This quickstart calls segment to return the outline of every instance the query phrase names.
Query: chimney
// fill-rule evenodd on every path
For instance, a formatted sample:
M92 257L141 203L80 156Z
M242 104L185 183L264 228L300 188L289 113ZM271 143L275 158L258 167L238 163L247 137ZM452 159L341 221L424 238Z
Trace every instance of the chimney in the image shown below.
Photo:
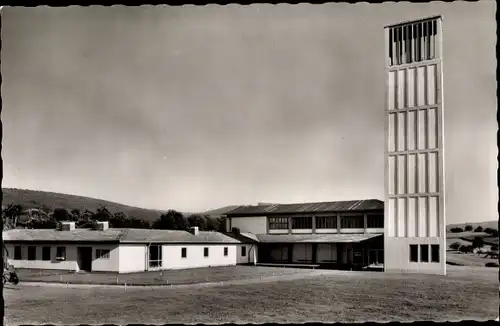
M236 227L233 227L232 229L232 233L236 235L239 235L240 233L240 229Z
M75 230L75 222L61 222L61 226L62 226L61 230L64 231L70 231Z
M107 230L109 227L109 222L107 221L97 221L96 224L96 230L103 231Z
M195 226L196 227L190 227L190 233L196 236L197 235L199 234L199 227Z

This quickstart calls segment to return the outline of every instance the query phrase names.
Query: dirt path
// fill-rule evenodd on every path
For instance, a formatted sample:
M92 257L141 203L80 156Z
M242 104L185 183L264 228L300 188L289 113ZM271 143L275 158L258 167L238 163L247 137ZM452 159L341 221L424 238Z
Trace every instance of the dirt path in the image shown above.
M207 282L192 284L164 285L122 285L100 284L80 284L60 283L38 282L22 282L18 285L44 287L49 286L56 287L79 288L132 288L136 289L165 288L186 288L205 287L216 286L237 285L241 285L259 283L265 283L281 281L285 281L328 275L343 273L348 273L345 271L320 270L304 273L300 273L287 275L267 276L262 277L238 280L234 280L219 282Z

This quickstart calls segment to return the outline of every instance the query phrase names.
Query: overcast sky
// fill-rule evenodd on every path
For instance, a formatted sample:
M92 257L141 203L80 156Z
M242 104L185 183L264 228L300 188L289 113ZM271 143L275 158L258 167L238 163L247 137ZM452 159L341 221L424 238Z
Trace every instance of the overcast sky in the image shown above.
M447 223L497 219L496 109L495 2L485 1L480 3L438 2L427 4L393 3L377 4L273 5L185 7L134 7L4 8L2 15L2 70L4 187L36 189L89 196L147 208L199 211L235 204L255 204L260 201L277 202L297 202L384 198L384 25L442 13L444 21L444 79Z

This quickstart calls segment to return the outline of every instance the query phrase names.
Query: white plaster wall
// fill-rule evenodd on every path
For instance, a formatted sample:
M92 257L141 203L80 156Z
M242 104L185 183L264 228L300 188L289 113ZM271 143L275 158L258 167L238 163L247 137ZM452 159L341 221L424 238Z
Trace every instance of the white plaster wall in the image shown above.
M89 245L67 244L58 245L54 244L33 244L36 248L36 260L28 260L28 244L21 245L22 255L22 260L14 260L14 244L7 243L6 246L9 254L8 258L9 264L12 264L16 268L41 269L68 270L75 271L79 271L77 248L80 247L92 247L92 271L118 271L118 249L117 245L104 244L100 245ZM110 259L96 259L96 249L105 249L110 250ZM66 260L62 261L56 260L57 247L66 247ZM47 246L51 247L51 257L50 261L46 261L42 260L42 248Z
M164 244L162 247L162 269L181 269L218 266L229 266L236 265L237 261L237 244L205 245L178 245ZM181 258L181 248L187 248L187 258ZM209 256L204 258L204 248L209 247ZM228 247L228 255L224 257L224 247Z
M267 217L262 216L260 217L233 217L231 223L233 227L239 228L241 232L247 232L257 234L267 234Z
M147 245L145 244L120 244L118 249L119 255L119 273L136 272L141 272L146 270L146 260L147 258L146 253L147 253L146 249Z
M16 268L43 269L68 270L79 270L77 262L77 251L75 245L58 245L44 244L36 245L37 249L37 260L33 260L31 261L27 259L28 253L28 245L26 244L21 245L22 255L22 260L14 260L14 244L7 243L5 244L8 251L8 262ZM59 246L66 247L66 260L62 261L56 260L56 247ZM42 261L42 247L49 246L51 247L51 261Z
M257 245L255 244L240 244L242 245L237 245L237 263L240 264L244 264L257 262ZM246 256L242 256L242 247L246 247Z
M268 233L271 234L288 234L289 232L289 230L287 229L270 229Z
M366 231L366 233L370 233L383 234L384 232L384 228L367 228Z
M292 229L292 234L312 234L312 229Z
M352 234L356 233L364 233L365 231L365 229L363 228L342 228L341 230L340 228L340 233Z
M106 244L96 244L87 247L92 247L92 271L109 271L118 272L119 268L119 249L118 245ZM111 251L108 259L103 258L97 259L96 254L96 249L102 249ZM54 251L55 253L55 248Z
M317 229L316 228L315 233L319 234L332 233L338 233L338 230L336 229Z
M420 238L386 237L385 240L384 252L385 262L385 271L392 272L438 274L446 274L446 242L439 237L431 238ZM435 263L429 262L425 263L417 262L419 263L410 262L410 252L409 245L412 244L418 245L423 244L440 244L440 263ZM429 254L429 260L432 258Z

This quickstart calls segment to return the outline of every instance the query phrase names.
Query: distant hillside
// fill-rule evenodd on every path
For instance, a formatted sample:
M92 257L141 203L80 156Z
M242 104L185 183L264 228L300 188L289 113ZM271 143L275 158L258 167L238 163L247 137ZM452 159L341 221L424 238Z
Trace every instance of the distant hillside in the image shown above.
M477 222L473 223L473 222L468 223L464 223L448 224L446 228L448 233L451 230L449 229L458 227L464 229L466 225L471 225L474 229L480 225L483 229L488 228L497 229L498 231L498 221L486 221L484 222Z
M225 214L230 211L235 209L240 206L238 205L230 205L232 206L227 206L220 208L207 211L202 214L207 215L213 217L214 217Z
M130 217L134 217L152 222L159 218L163 211L134 207L108 201L87 197L50 192L19 189L2 188L3 196L2 205L6 205L10 203L14 203L22 205L23 209L34 208L40 208L52 210L56 208L78 209L83 212L86 209L95 212L99 207L104 206L112 213L123 212Z

